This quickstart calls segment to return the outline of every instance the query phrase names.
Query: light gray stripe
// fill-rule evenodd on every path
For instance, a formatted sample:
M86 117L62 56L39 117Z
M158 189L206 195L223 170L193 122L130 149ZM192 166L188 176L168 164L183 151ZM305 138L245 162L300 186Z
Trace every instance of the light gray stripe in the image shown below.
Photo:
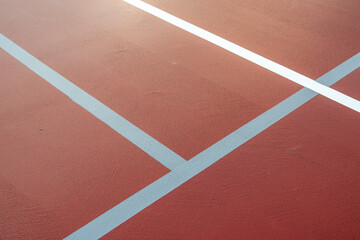
M93 97L59 74L47 66L7 38L4 35L0 34L0 47L23 64L48 82L66 95L75 102L120 134L169 169L172 170L176 167L187 162L183 158L144 132Z
M266 129L296 109L316 96L317 93L305 88L304 88L264 113L197 155L185 164L181 165L171 172L162 177L122 202L67 237L64 240L87 240L98 239L111 231L138 213L198 174L214 163ZM321 77L317 80L323 84L329 86L335 83L356 69L360 66L360 53L345 62Z

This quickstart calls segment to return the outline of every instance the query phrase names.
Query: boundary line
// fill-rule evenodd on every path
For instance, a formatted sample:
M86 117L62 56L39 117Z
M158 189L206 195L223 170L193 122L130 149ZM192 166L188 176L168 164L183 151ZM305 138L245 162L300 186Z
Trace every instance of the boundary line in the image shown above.
M358 112L360 112L360 101L350 97L340 92L322 84L307 77L281 65L261 56L227 40L205 30L168 13L153 6L140 0L121 0L146 12L167 22L173 25L197 36L226 50L231 52L256 64L296 83L312 90L328 98L341 104Z
M186 160L137 127L115 112L77 86L50 68L0 33L0 47L35 73L59 90L66 95L73 101L85 109L97 118L102 121L114 130L141 149L170 170L174 169L178 166L187 162Z
M136 193L106 212L90 222L67 237L63 240L86 240L99 239L132 217L198 174L237 148L286 116L313 98L318 95L316 92L303 88L291 96L249 122L194 157L190 160ZM356 69L360 67L360 52L354 56L316 80L320 83L330 86L346 76Z

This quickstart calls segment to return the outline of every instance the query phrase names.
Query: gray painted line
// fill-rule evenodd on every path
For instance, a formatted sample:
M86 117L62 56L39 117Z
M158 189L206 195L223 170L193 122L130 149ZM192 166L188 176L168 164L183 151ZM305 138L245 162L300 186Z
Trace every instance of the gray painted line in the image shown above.
M170 170L174 169L179 165L183 164L187 161L177 154L153 138L119 115L96 99L56 72L37 59L0 33L0 47L31 70L37 74L56 88L66 95L73 101L85 109L114 130L130 141Z
M98 217L64 239L65 240L89 240L98 239L105 235L138 213L175 189L213 164L237 148L301 106L316 96L316 92L304 88L291 96L243 126L194 157L184 164L179 166L175 169L133 195ZM317 81L325 85L329 86L335 83L359 67L360 67L360 53L359 53L318 79Z

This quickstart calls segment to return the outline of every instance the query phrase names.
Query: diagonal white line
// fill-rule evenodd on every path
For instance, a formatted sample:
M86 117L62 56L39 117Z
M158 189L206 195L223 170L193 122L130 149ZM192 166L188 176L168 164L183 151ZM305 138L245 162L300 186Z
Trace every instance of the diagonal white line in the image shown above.
M232 133L199 154L190 160L154 182L98 217L67 237L63 240L89 240L98 239L105 235L132 217L198 174L234 150L301 106L316 96L317 93L305 88L304 88L283 101ZM345 62L321 77L317 81L329 86L335 83L359 67L360 67L360 53Z
M326 97L358 112L360 112L360 101L352 98L342 93L311 79L292 70L263 57L244 48L227 40L207 31L181 19L140 0L121 0L165 21L186 31L195 35L220 47L231 52L256 64L279 75L316 92Z
M23 64L59 90L66 95L76 103L88 111L131 142L169 169L172 170L178 166L186 162L183 158L141 130L93 97L59 74L34 57L23 49L7 38L4 35L0 34L0 47Z

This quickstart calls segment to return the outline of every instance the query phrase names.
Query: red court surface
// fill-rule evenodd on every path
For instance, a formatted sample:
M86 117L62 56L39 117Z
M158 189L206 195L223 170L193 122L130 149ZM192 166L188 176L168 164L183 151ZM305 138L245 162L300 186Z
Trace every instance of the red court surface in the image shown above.
M312 78L316 79L325 73L360 51L359 37L360 33L360 25L355 23L359 21L360 2L352 0L347 1L329 0L296 1L280 0L273 1L261 0L257 1L245 0L240 1L228 0L220 1L212 0L181 1L159 0L149 0L148 2L170 13L229 40L272 60Z
M69 1L67 11L44 1L40 9L34 9L35 20L32 16L14 20L8 27L13 29L15 23L25 27L26 31L11 31L11 38L54 69L137 126L175 151L188 160L195 155L274 105L297 91L300 87L264 69L193 36L124 3L114 2L118 10L113 12L109 21L102 19L95 24L93 14L82 8L80 19L72 9L73 1ZM173 48L180 44L190 45L191 49L187 50L186 58L180 61L186 61L198 57L197 61L205 62L201 69L180 64L176 55L171 53L157 53L163 49ZM216 82L203 76L208 70L215 67L218 72L227 72L225 76L220 76ZM156 33L149 27L144 27L143 22L158 29ZM16 7L9 6L8 13L16 11ZM229 82L225 86L221 86L222 78ZM157 36L171 36L148 39L155 34ZM108 27L115 24L116 30ZM60 33L57 28L65 29ZM132 41L139 38L139 42ZM155 42L159 46L152 46ZM240 77L244 81L237 81ZM246 73L240 70L247 69ZM45 6L51 10L46 11Z
M200 174L119 227L103 239L127 239L130 232L132 236L128 239L150 239L152 235L158 239L306 239L358 239L360 235L359 223L360 219L360 189L359 168L360 150L354 142L360 142L359 114L332 103L321 97L316 97L312 102L301 107L296 111L224 158Z
M6 77L6 81L0 81L1 95L1 136L0 140L1 162L1 222L0 227L1 239L55 239L57 235L64 237L105 211L149 184L168 172L166 168L139 150L120 135L95 118L36 75L12 58L2 53L0 70Z
M86 92L189 162L198 154L300 90L302 86L166 22L121 0L78 0L50 1L0 0L0 33ZM318 95L212 165L104 235L101 239L215 239L360 239L360 113L322 96ZM99 216L172 171L93 115L2 49L0 44L0 239L64 239ZM321 0L301 1L208 1L202 0L190 1L148 0L150 4L284 66L315 80L360 52L360 43L360 5L358 1ZM360 71L359 67L330 87L355 99L360 100Z

